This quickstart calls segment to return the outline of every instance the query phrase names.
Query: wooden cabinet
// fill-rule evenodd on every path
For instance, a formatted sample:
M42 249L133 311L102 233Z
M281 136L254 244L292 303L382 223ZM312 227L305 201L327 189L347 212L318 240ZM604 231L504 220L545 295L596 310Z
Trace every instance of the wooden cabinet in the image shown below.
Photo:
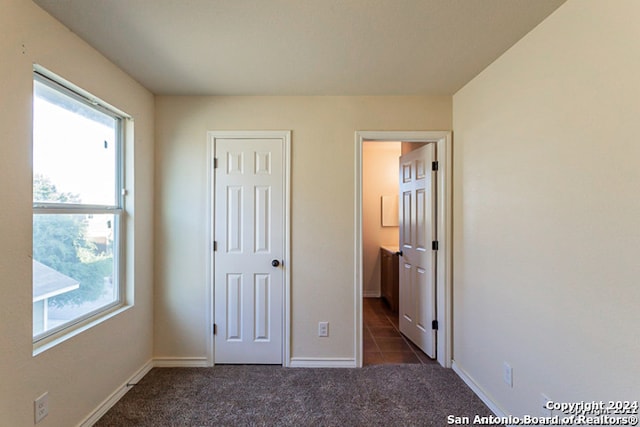
M390 308L394 313L398 313L399 289L399 257L396 253L395 248L387 247L380 247L381 259L381 294L388 304Z

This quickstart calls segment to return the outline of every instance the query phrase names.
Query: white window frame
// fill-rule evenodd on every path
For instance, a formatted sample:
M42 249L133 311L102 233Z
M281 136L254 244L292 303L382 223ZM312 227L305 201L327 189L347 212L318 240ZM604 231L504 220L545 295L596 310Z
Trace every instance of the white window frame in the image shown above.
M114 118L117 124L115 147L116 165L114 189L116 197L115 204L111 205L80 204L47 202L34 202L32 216L45 214L46 215L67 214L90 215L108 214L114 216L114 280L116 281L117 297L114 301L58 326L33 336L34 355L114 315L126 304L127 287L126 282L126 217L125 200L127 192L125 188L125 132L129 116L40 66L34 65L33 74L33 83L37 81L102 113Z

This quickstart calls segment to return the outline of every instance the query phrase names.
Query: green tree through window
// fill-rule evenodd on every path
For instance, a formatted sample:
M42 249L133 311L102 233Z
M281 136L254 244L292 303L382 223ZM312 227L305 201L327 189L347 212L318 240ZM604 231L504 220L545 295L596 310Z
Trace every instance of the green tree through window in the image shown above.
M33 256L35 260L76 280L80 285L78 289L49 299L49 303L59 307L70 304L79 304L99 298L103 294L105 280L112 280L113 254L102 250L87 237L88 223L87 215L57 214L55 215L34 215L33 226ZM80 203L79 197L73 194L59 192L49 179L37 174L34 178L34 193L42 200L54 201L69 203Z

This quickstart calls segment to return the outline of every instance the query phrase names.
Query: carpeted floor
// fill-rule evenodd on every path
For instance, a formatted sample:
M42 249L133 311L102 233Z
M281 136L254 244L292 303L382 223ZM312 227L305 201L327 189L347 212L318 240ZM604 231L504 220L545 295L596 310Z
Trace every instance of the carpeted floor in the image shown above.
M370 366L359 369L312 369L249 365L218 365L212 368L154 368L118 402L95 426L103 426L342 426L447 426L447 415L468 416L472 422L475 415L488 416L492 413L452 370L443 368L435 364L425 365L398 364Z

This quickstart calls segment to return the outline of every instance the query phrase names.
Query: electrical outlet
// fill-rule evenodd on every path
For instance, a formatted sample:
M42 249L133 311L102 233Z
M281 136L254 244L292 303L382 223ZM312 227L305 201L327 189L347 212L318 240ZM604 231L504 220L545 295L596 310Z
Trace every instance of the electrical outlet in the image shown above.
M325 321L322 321L318 323L318 336L321 337L328 337L329 335L329 322Z
M552 410L547 408L546 405L551 399L543 393L541 393L540 398L541 406L540 415L544 417L551 417L552 415Z
M513 374L512 367L506 362L504 362L503 367L503 379L504 383L508 385L509 387L513 387Z
M49 410L48 399L48 392L45 392L39 397L34 401L34 407L35 423L39 422L48 415Z

